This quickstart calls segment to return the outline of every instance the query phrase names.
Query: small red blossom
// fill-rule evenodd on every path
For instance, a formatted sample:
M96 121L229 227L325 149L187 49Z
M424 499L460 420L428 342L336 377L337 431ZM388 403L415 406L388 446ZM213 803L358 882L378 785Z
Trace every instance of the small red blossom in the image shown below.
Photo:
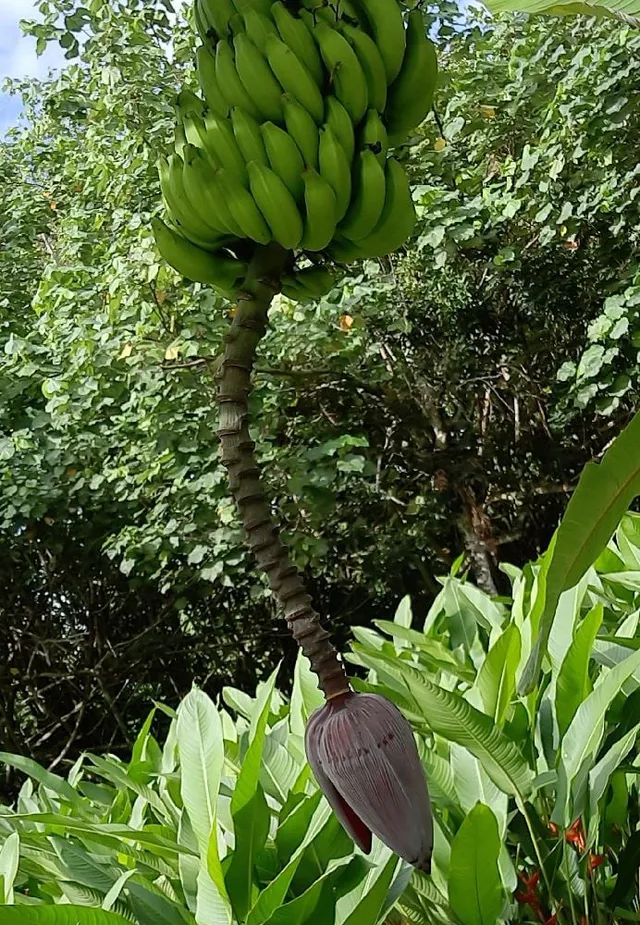
M554 837L558 837L559 830L558 826L554 823L549 821L548 828L550 832Z
M565 833L565 838L567 842L577 849L578 853L584 853L586 846L586 842L581 820L578 818Z
M597 855L590 853L588 858L587 865L587 870L589 875L603 863L605 859L605 855Z

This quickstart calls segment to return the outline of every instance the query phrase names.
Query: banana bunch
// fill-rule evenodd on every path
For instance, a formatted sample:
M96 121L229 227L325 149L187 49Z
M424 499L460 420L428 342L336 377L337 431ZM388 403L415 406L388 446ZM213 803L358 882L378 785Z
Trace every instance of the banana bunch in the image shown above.
M419 10L408 11L396 0L194 0L193 20L202 42L197 51L197 74L203 98L185 89L176 101L177 122L174 151L159 163L160 184L168 221L154 223L157 244L165 259L183 275L228 292L241 284L254 247L274 241L291 252L291 271L284 280L285 294L302 301L319 297L333 284L334 276L321 265L297 271L295 261L313 253L340 263L389 254L407 241L416 219L407 173L389 150L403 143L430 110L437 76L436 56Z

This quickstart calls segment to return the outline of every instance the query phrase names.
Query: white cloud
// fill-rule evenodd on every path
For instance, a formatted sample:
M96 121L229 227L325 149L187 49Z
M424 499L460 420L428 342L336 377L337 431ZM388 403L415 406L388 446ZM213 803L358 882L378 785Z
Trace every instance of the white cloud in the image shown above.
M64 58L59 48L49 47L41 57L36 56L35 40L22 34L18 24L21 19L39 18L35 0L0 0L0 88L6 78L43 77L53 68L59 67ZM0 137L4 134L7 128L15 122L20 110L19 102L5 94L0 93Z

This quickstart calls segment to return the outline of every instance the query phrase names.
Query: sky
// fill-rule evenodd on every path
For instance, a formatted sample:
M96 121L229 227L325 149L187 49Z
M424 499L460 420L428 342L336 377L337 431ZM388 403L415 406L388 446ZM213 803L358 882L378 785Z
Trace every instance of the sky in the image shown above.
M18 99L2 92L1 87L7 77L45 76L50 68L58 66L63 59L61 51L57 48L50 47L45 54L38 58L35 51L35 39L23 36L18 25L20 19L39 18L36 9L36 0L0 0L0 138L4 135L8 127L16 123L21 106Z

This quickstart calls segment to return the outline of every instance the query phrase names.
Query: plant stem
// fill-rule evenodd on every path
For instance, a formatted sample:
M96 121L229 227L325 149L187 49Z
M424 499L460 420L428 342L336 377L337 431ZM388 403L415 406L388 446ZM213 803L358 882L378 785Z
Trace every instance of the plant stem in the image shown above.
M230 488L237 503L249 546L284 612L284 616L295 639L309 659L327 700L351 690L344 666L330 642L328 633L322 626L298 571L291 561L286 547L282 542L260 479L260 470L255 460L254 445L249 433L248 398L252 387L251 376L258 344L266 332L268 310L274 295L280 290L280 279L290 254L275 243L257 248L242 289L238 296L237 310L227 336L224 355L218 375L219 435L222 447L222 461L228 472Z
M552 892L551 885L545 867L532 822L527 812L524 800L520 797L516 797L516 801L517 805L525 820L532 842L540 870L544 882L547 890L550 904L554 907L556 912L560 913L560 906L554 898Z

